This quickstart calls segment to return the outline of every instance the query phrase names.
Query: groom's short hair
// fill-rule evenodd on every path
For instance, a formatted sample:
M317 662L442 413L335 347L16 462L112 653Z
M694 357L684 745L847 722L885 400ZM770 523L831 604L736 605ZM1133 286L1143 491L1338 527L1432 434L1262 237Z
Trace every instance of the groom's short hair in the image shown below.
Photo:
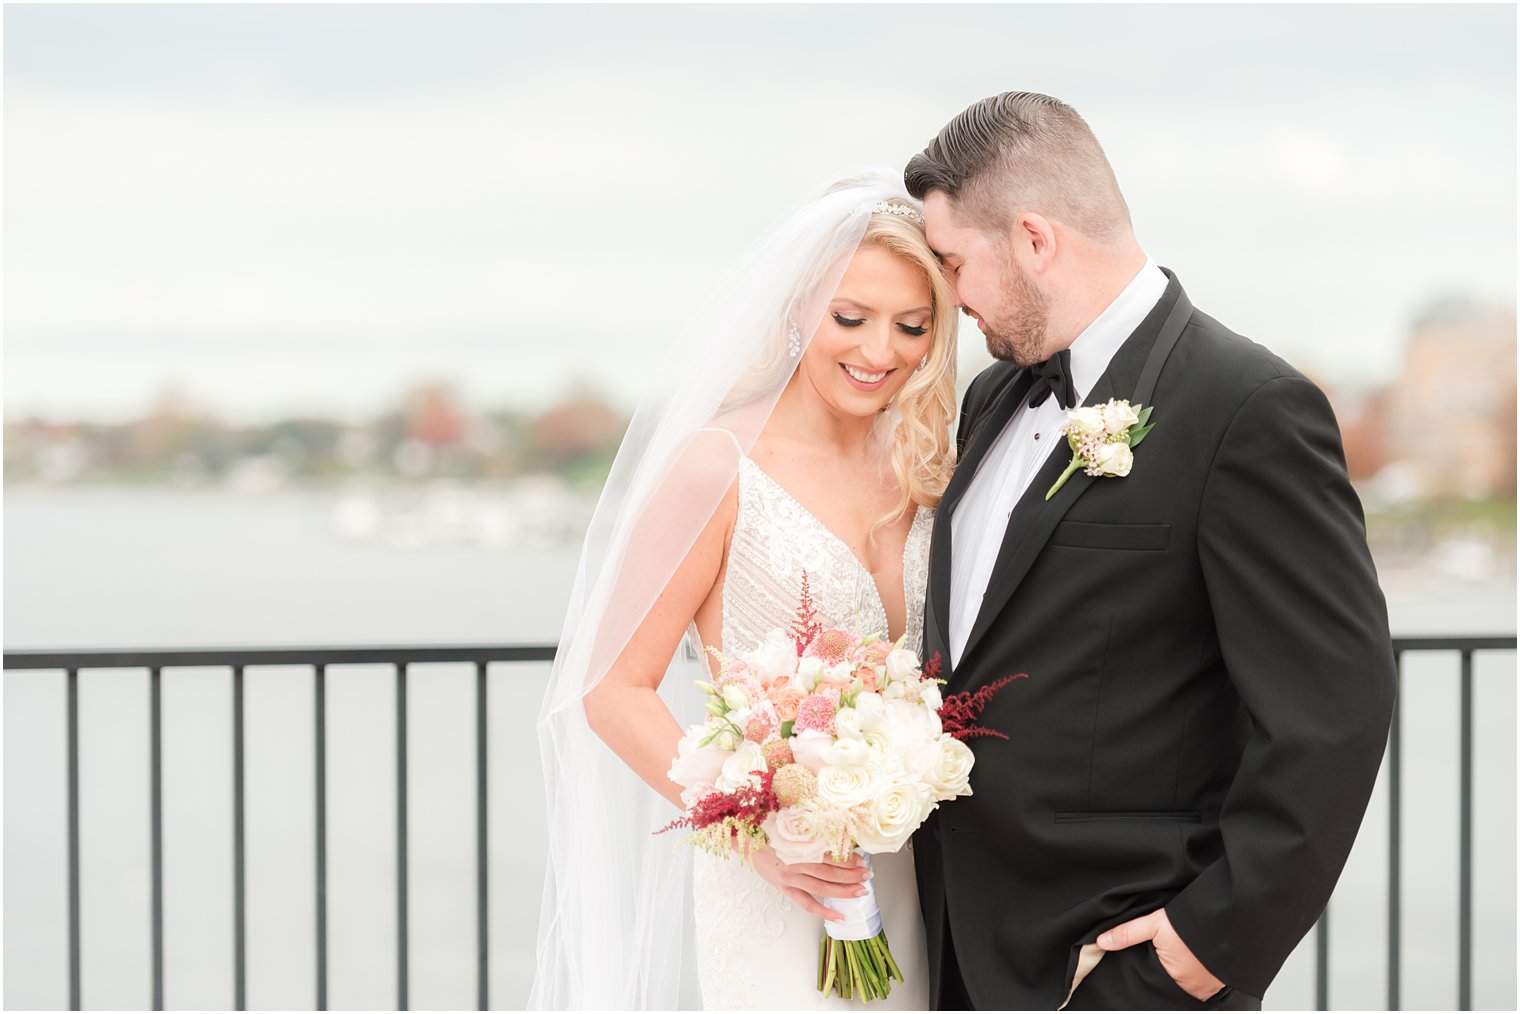
M939 190L953 201L959 218L988 232L1006 232L1019 212L1034 211L1100 241L1119 237L1131 229L1129 212L1107 158L1090 128L1074 108L1050 96L1029 92L1007 92L978 101L950 121L921 153L910 159L903 176L908 190L916 199Z

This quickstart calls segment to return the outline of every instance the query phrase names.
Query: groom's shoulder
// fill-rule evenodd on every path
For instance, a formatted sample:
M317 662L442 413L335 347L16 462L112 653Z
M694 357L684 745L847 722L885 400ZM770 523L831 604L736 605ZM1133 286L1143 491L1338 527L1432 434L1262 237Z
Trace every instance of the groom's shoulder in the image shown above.
M1195 309L1184 331L1187 340L1181 347L1185 375L1189 382L1205 386L1215 400L1246 399L1264 385L1277 380L1288 379L1315 386L1304 374L1265 345L1235 332L1211 316Z
M999 360L980 371L971 381L966 390L963 400L966 415L974 415L987 400L1011 382L1021 369L1011 363Z

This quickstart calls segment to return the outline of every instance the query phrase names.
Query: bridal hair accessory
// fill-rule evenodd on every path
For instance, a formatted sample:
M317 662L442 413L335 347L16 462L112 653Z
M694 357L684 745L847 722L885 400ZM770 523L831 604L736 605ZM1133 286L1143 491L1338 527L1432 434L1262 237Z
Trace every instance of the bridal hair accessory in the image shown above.
M879 202L872 206L872 213L889 214L905 218L921 226L925 226L925 219L922 213L916 208L904 201L896 199L888 199Z
M1087 475L1122 477L1130 473L1133 462L1133 450L1153 427L1148 422L1154 406L1133 406L1126 400L1110 400L1106 404L1081 407L1068 412L1068 421L1062 429L1073 451L1072 460L1060 477L1045 495L1047 501L1062 487L1070 475L1081 467Z

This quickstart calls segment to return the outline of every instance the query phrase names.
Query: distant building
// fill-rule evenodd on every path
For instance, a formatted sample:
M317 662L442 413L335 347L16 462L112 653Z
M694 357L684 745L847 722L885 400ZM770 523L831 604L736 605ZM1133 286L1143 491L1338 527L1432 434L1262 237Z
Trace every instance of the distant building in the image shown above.
M1449 299L1434 304L1416 318L1406 353L1403 373L1390 390L1382 407L1386 425L1387 457L1409 467L1418 480L1420 498L1507 496L1515 495L1516 316L1512 310L1481 305L1471 300Z

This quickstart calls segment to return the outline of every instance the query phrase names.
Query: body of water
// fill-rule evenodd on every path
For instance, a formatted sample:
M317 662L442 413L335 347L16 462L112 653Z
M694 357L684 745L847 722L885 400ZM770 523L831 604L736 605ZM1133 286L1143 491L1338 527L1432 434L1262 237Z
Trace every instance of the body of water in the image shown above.
M579 547L495 522L512 500L453 494L344 495L282 491L259 495L177 490L11 489L5 503L5 647L47 648L551 642L557 639ZM299 667L269 667L245 673L248 1004L252 1008L310 1008L315 1000L313 674ZM85 1007L150 1007L149 740L147 671L83 671L80 675L82 972ZM231 678L225 670L171 669L163 674L165 1004L172 1009L232 1007ZM394 679L387 667L354 665L328 669L329 1005L334 1008L393 1008L396 978ZM414 666L408 687L410 1001L413 1008L473 1007L475 969L473 669L467 665ZM65 691L61 672L6 672L4 690L4 1006L11 1008L67 1007L67 943ZM1404 680L1403 1003L1406 1009L1456 1004L1458 703L1455 655L1408 658ZM542 786L533 726L548 667L497 665L489 672L492 1007L519 1008L527 997L543 869ZM1475 694L1474 1001L1478 1007L1515 1007L1515 664L1512 652L1478 656ZM1332 1006L1374 1008L1384 1005L1388 787L1380 783L1331 908ZM1390 568L1384 582L1396 635L1514 632L1514 580L1483 582ZM1268 1008L1313 1007L1313 937L1297 950L1266 999Z

